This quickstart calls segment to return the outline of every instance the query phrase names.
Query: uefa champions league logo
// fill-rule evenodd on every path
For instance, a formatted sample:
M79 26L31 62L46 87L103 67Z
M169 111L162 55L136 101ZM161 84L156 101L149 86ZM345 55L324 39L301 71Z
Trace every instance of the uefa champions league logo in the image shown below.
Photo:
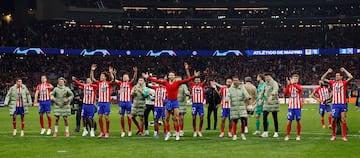
M31 54L29 53L41 54L45 54L42 50L41 48L26 48L24 49L19 47L17 48L13 51L14 54L27 55L28 53Z
M157 52L152 50L150 50L147 54L147 56L155 56L153 57L162 56L176 56L176 55L175 51L171 50L162 50Z
M222 52L223 51L217 50L213 53L213 56L243 56L243 53L239 50L230 50Z

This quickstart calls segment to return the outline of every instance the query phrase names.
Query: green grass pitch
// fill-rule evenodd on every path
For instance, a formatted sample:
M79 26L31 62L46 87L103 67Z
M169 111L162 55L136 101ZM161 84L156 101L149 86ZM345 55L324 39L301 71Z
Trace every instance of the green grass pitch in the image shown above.
M12 136L12 129L11 118L8 114L8 108L0 108L0 154L2 158L9 157L80 157L122 157L141 158L154 157L158 158L165 157L198 157L216 158L221 157L226 158L230 157L281 158L299 157L303 158L336 157L342 158L359 157L360 135L358 131L360 128L359 122L360 118L360 112L355 111L354 104L349 104L348 121L349 131L348 138L348 142L341 141L340 136L333 143L329 140L331 133L331 129L322 129L320 123L320 117L317 112L318 105L312 104L308 104L303 106L302 133L301 141L295 141L295 133L296 127L293 123L291 141L284 142L287 109L285 105L281 105L281 111L279 114L279 138L268 138L264 139L250 134L254 131L255 125L255 118L249 118L249 133L246 141L238 140L234 141L230 138L218 138L219 130L203 131L203 138L193 138L190 111L186 114L185 135L179 142L172 138L166 142L161 138L135 136L122 138L120 136L120 124L117 105L112 105L110 139L102 139L86 137L82 137L80 133L71 132L70 138L64 137L64 130L63 121L61 120L59 128L59 137L55 138L51 136L42 136L39 134L40 130L39 120L36 107L30 108L30 112L25 118L25 137ZM75 126L75 116L70 116L70 129L73 130ZM273 132L273 125L271 121L269 130L271 137ZM149 127L151 136L154 127ZM133 124L133 135L137 131ZM19 130L20 120L18 117L18 132ZM220 119L218 119L218 130L220 125ZM206 127L206 118L204 124L204 130ZM217 110L220 118L220 109Z

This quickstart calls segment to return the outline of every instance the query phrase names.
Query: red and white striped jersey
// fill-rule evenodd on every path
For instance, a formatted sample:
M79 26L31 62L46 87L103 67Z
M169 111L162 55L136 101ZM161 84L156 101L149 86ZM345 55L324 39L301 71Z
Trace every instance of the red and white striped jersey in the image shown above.
M97 81L96 83L98 87L99 92L98 93L98 102L111 102L111 82L106 81L104 82Z
M314 90L314 94L317 94L320 100L321 104L323 104L325 100L329 99L330 95L329 94L329 89L326 87L319 87Z
M222 98L221 105L222 103L222 108L231 108L230 102L226 101L226 97L228 93L229 88L225 86L220 89L221 96L222 94Z
M123 102L130 102L132 99L131 92L133 85L133 83L131 82L120 82L118 83L120 87L120 88L118 92L119 93L118 96L118 101Z
M300 99L303 90L301 86L302 85L296 84L290 84L292 85L287 85L286 88L285 94L289 96L288 110L289 109L300 109L302 108L301 97Z
M191 83L192 100L192 103L204 103L204 90L205 84L203 83L199 83L201 84L196 85L193 83Z
M346 80L337 82L338 81L330 80L329 83L332 87L332 103L335 104L346 104L346 91L348 82Z
M166 98L167 94L167 91L165 87L161 87L153 86L153 89L155 89L155 96L154 107L164 107L164 102Z
M39 91L39 101L46 101L50 100L50 93L51 91L49 87L51 86L51 84L46 82L46 83L37 84L39 85L37 86L36 90Z
M23 107L23 103L22 88L20 87L17 88L18 96L16 107Z
M95 104L96 100L96 93L97 85L91 84L93 85L85 85L83 91L84 91L83 102L85 104Z

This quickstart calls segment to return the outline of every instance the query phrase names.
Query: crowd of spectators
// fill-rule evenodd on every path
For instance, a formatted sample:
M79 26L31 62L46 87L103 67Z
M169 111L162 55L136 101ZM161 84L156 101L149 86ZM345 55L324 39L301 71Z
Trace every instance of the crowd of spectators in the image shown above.
M47 25L41 25L27 29L15 29L9 26L0 29L0 47L11 46L57 48L82 49L84 48L91 49L105 48L108 49L134 50L164 49L185 50L197 50L238 49L242 50L251 49L293 49L316 48L331 48L348 47L353 48L360 47L360 35L360 31L359 27L335 27L330 29L327 27L302 27L270 28L265 27L251 28L233 28L229 29L225 28L207 29L196 28L188 29L161 29L157 28L149 29L143 29L131 28L127 29L109 28L71 27L64 28L63 26L55 25L51 26Z
M356 79L360 78L360 68L359 64L360 60L359 56L320 56L288 57L271 56L263 57L248 57L244 56L240 57L116 57L112 56L102 57L57 56L29 56L1 55L0 62L2 66L0 70L0 95L4 95L10 85L14 84L15 78L20 77L22 78L33 94L36 85L40 80L40 75L47 75L51 83L55 85L57 77L64 77L71 82L71 76L75 76L84 81L89 75L90 67L92 63L98 64L99 70L96 71L96 77L98 78L101 71L106 71L108 66L114 66L118 73L117 78L121 79L122 74L127 73L132 74L132 67L137 66L139 70L139 76L144 72L148 72L158 76L164 75L171 70L175 71L179 75L185 77L184 62L188 62L191 66L191 73L194 70L204 70L209 67L210 73L209 78L218 82L224 84L225 79L237 75L242 78L250 75L256 84L256 74L263 72L271 72L275 80L279 82L281 87L280 91L281 95L286 82L286 78L291 74L297 73L301 76L300 83L306 85L317 85L322 74L330 67L337 71L342 66L346 68L353 74ZM204 78L204 73L201 77Z

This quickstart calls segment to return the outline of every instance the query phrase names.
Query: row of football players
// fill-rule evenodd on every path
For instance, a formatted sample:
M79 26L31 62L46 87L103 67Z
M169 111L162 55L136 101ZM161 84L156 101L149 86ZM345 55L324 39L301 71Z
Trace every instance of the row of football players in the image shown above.
M190 75L189 66L186 62L185 67L188 78L184 80L175 77L175 72L169 72L167 77L157 79L144 73L138 80L137 84L133 85L134 80L136 80L137 68L133 67L134 73L134 78L130 81L128 74L124 74L122 82L116 79L116 70L109 66L109 72L102 72L98 81L94 77L94 72L97 67L94 63L91 67L90 76L85 83L81 83L74 77L72 78L75 83L82 88L84 93L82 114L84 127L83 136L87 136L88 132L85 127L87 121L91 124L90 136L95 137L94 126L94 105L98 97L98 110L100 131L99 138L103 137L108 138L110 125L109 116L110 112L111 90L113 83L120 84L119 99L122 131L121 136L125 136L124 119L125 112L127 112L129 129L128 135L131 136L131 125L133 120L137 127L139 135L143 133L143 118L145 106L145 99L152 96L154 101L155 127L154 137L159 137L159 126L158 122L161 117L164 125L164 136L167 141L170 136L170 119L172 114L174 125L176 141L183 135L183 116L186 111L185 106L185 96L190 94L186 91L185 83L190 82L190 86L192 99L192 108L194 136L202 136L202 127L204 111L204 89L207 78L208 70L204 71L206 77L202 83L200 79L200 72L195 70L193 76ZM222 95L222 120L220 137L224 136L225 119L229 119L229 129L228 136L237 139L237 124L240 119L241 125L241 139L246 141L245 132L247 124L248 111L255 108L256 116L256 130L253 134L260 134L260 116L263 115L263 127L264 131L260 137L268 137L268 122L267 118L270 112L273 115L275 128L274 137L278 137L278 121L277 114L280 110L278 98L278 83L272 77L270 73L265 73L257 76L258 88L251 84L251 78L245 78L245 84L240 83L239 78L235 76L231 79L227 79L225 86L220 85L213 81L210 82L210 86L215 89L220 86L218 93ZM65 78L59 78L57 87L53 88L53 86L46 81L46 76L41 76L42 83L38 85L35 95L35 104L39 103L39 107L41 130L41 134L45 133L43 114L47 113L48 125L47 135L51 135L51 101L54 105L55 124L54 137L56 137L58 132L58 122L60 117L64 118L66 136L70 136L67 117L70 115L70 102L73 98L73 95L69 88L65 86ZM322 83L327 82L331 85L333 90L330 95L327 87L323 84L313 92L320 104L320 112L322 115L322 124L324 129L324 110L328 112L332 112L333 122L329 116L329 126L332 127L333 134L331 140L336 140L335 129L335 120L340 116L342 124L342 140L347 142L346 133L346 114L347 110L346 97L346 86L348 81L352 79L352 75L342 67L339 73L336 73L335 80L328 80L324 78L334 70L330 69L321 77ZM288 121L285 140L289 140L292 120L296 120L297 124L297 133L296 140L300 140L301 122L300 124L302 103L301 101L302 87L298 83L300 75L294 74L287 81L287 85L284 93L289 96L288 111ZM17 79L17 84L11 87L6 97L5 104L10 107L10 113L13 117L14 135L16 135L16 115L21 115L22 126L21 135L24 136L24 115L27 111L26 106L31 104L31 98L26 86L23 85L21 79ZM332 111L325 102L332 95ZM145 79L155 83L149 89L145 84ZM196 128L196 116L200 115L200 123L198 131ZM343 73L347 74L348 80L343 80ZM106 131L104 129L103 117L105 117ZM140 123L135 119L138 115L140 118ZM181 88L179 94L179 88L183 84L185 87Z

